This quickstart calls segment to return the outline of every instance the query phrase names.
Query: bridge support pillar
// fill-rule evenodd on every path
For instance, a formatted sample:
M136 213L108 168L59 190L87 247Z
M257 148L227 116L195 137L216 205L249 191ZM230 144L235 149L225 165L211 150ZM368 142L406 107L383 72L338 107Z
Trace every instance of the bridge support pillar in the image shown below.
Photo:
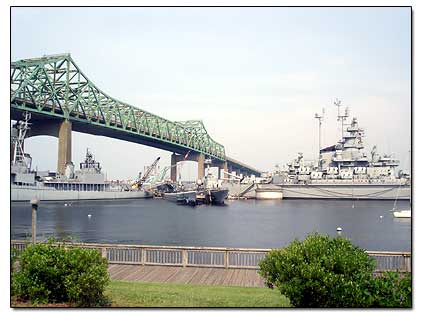
M197 156L196 160L198 165L198 179L203 179L205 175L205 163L204 165L205 158L204 154L200 153Z
M200 153L192 152L187 157L183 155L178 155L174 153L171 156L171 172L170 177L173 182L177 181L177 163L183 161L193 161L197 162L198 166L198 179L203 179L205 175L205 163L204 165L205 158L204 154Z
M70 121L65 120L59 124L58 137L59 140L58 145L58 156L57 173L64 175L65 169L67 163L71 162L72 142L72 125Z
M176 182L177 180L177 156L174 152L171 156L171 166L170 171L171 169L170 176L171 181Z

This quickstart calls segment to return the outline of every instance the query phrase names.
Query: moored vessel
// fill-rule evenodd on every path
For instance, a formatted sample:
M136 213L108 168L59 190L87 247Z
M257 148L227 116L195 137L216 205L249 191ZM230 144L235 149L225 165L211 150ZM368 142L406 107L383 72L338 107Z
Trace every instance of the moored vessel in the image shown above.
M319 158L317 162L304 160L303 154L299 152L298 157L281 170L275 171L272 178L272 183L280 187L284 198L334 199L372 199L376 200L383 199L391 200L395 199L406 200L410 199L411 184L409 174L396 170L400 163L390 155L379 155L375 145L372 150L369 158L365 152L363 143L364 129L359 127L357 118L353 118L350 124L344 124L350 112L346 109L344 114L339 114L340 101L334 102L338 107L338 118L342 123L342 137L337 144L320 149L320 136L319 139ZM322 117L316 114L320 122Z
M208 169L208 174L204 177L203 183L200 179L197 183L198 187L198 190L202 197L205 204L209 204L222 205L228 197L229 192L228 188L222 186L222 180L219 180L211 174Z
M197 203L197 194L196 190L183 190L183 185L177 186L177 183L169 182L164 183L160 184L155 187L158 191L162 197L162 198L175 203L180 204L195 206Z
M79 170L75 170L73 163L67 163L64 175L59 175L54 173L35 171L31 169L32 158L29 154L24 152L24 143L26 132L29 128L29 114L25 114L25 120L18 121L12 134L12 140L13 154L11 166L11 201L29 201L35 197L43 201L61 201L126 199L145 198L149 198L153 196L151 192L141 189L131 189L127 185L106 181L99 162L96 162L91 152L87 148L85 159L80 165Z
M409 210L403 210L393 211L393 213L394 217L399 218L411 218L411 210L407 209Z

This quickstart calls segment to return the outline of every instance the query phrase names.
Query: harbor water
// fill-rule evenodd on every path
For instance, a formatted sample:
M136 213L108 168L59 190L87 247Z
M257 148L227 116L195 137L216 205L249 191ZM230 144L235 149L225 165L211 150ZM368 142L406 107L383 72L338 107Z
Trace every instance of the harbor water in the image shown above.
M139 199L133 200L63 202L41 202L38 211L37 233L38 240L44 240L50 237L61 239L70 237L81 242L163 245L257 248L273 248L285 246L295 239L303 239L308 233L315 232L337 236L337 226L342 228L341 236L350 238L354 244L367 250L398 251L411 251L411 218L394 218L391 211L395 201L345 200L232 200L221 206L212 206L202 205L194 207L180 205L160 199ZM27 202L11 202L11 239L28 239L31 233L31 205ZM397 209L409 208L409 201L397 201Z

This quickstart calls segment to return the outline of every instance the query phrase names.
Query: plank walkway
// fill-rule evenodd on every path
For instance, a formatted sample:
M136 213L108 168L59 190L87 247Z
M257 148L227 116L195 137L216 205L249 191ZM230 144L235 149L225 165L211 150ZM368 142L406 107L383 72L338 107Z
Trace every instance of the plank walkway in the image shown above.
M112 264L108 266L108 271L112 280L151 282L202 285L229 286L256 287L265 287L263 278L258 274L256 270L250 269L234 269L216 268L194 267L159 266L152 265L152 266Z

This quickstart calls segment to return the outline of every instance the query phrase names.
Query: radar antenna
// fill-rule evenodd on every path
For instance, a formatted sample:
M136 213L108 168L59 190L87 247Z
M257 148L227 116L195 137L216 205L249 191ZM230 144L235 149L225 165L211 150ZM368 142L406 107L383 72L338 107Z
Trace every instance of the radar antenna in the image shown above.
M318 169L321 169L321 128L323 119L324 119L325 110L323 107L322 112L322 113L320 116L317 112L315 115L315 118L319 120L319 141L318 158Z
M349 108L347 107L345 108L345 112L342 116L340 112L341 101L337 98L336 98L334 102L334 106L335 104L338 108L338 112L337 121L341 121L341 142L343 141L344 127L344 122L347 118L349 115Z
M371 154L372 162L375 162L375 157L377 153L377 148L375 144L372 149Z

